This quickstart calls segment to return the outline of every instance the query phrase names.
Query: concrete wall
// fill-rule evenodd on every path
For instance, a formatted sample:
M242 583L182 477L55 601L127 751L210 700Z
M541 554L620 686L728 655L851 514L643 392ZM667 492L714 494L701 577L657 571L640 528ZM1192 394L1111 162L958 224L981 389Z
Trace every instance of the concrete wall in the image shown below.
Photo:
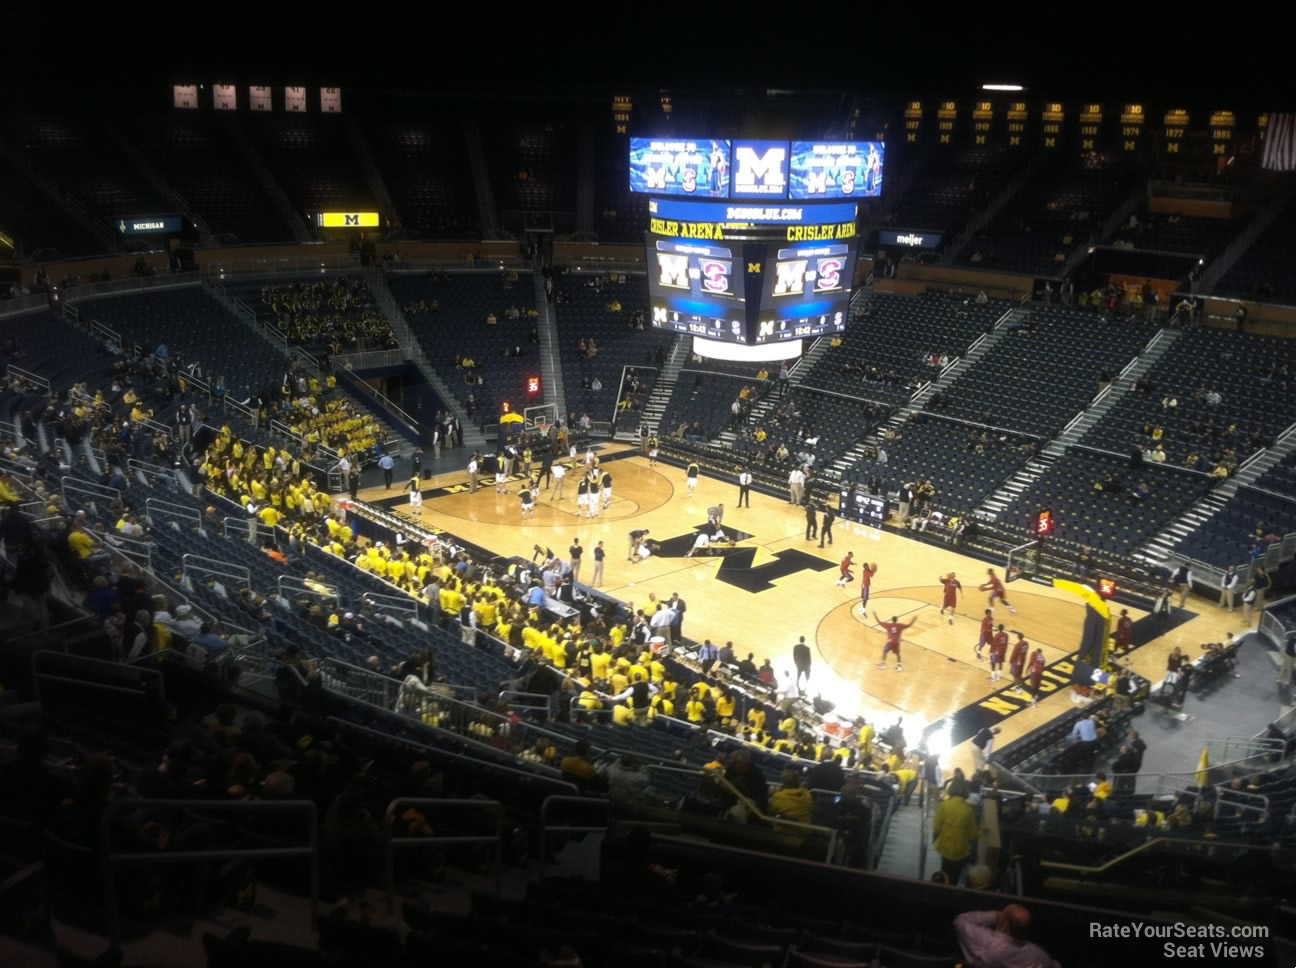
M165 274L169 268L169 254L162 252L114 255L67 261L18 266L18 277L23 285L30 288L33 284L37 269L43 267L54 284L59 285L67 276L77 276L82 283L89 281L92 276L97 279L106 268L112 279L122 279L132 275L135 267L141 258L158 274Z
M470 260L483 263L493 259L516 258L520 255L518 243L513 241L486 242L476 241L442 242L402 241L376 242L375 254L381 260L389 254L398 261L421 262L463 262L466 266Z
M922 283L929 288L974 294L983 289L988 295L997 298L1018 298L1033 291L1033 280L1031 276L1008 273L985 272L970 269L906 263L900 263L896 279L914 283Z

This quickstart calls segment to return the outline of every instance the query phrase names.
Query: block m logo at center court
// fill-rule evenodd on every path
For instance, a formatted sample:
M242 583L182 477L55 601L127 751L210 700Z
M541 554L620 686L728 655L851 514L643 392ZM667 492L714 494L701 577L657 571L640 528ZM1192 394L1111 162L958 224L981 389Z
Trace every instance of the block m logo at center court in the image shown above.
M739 144L734 149L733 194L738 195L782 195L786 194L788 150L786 145L757 143Z
M720 557L722 560L715 577L719 580L752 593L758 593L775 587L774 581L804 571L823 572L837 567L833 562L795 549L784 550L773 554L773 559L759 566L753 567L757 549L753 547L736 547L738 542L751 540L755 536L726 525L723 529L729 541L721 545L713 545L701 553L707 557ZM683 558L692 551L699 532L708 529L698 524L692 531L658 542L654 553L664 558Z
M726 556L717 572L717 579L752 593L758 593L775 587L774 581L804 571L824 572L837 566L819 557L794 549L790 549L774 553L774 560L753 568L756 548L747 548Z

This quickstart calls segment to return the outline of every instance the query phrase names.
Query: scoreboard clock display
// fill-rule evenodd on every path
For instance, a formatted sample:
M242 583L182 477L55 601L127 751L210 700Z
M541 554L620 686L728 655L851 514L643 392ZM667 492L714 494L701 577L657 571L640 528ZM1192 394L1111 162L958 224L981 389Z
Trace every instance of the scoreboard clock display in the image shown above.
M842 201L821 204L765 205L702 200L652 199L645 252L652 325L703 338L751 345L768 344L845 331L856 261L856 204Z
M655 327L664 328L712 339L745 342L745 297L742 279L735 276L741 269L742 252L725 245L691 243L677 240L655 239L651 245L649 255L649 288L652 323Z
M765 282L754 339L758 343L813 337L845 330L855 261L853 245L843 243L778 248L767 263Z
M880 495L873 495L862 489L842 488L840 492L839 515L843 517L872 527L881 528L886 522L888 515L888 507L886 499Z

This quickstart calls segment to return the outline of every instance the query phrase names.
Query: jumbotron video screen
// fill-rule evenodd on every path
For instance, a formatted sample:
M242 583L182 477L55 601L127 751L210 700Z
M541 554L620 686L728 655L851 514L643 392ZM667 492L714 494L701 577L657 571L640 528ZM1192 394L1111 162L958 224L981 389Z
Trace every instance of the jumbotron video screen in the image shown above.
M675 199L654 199L649 203L650 229L646 236L646 260L652 324L656 327L717 341L756 345L842 332L846 326L856 260L856 206L852 203L757 205Z

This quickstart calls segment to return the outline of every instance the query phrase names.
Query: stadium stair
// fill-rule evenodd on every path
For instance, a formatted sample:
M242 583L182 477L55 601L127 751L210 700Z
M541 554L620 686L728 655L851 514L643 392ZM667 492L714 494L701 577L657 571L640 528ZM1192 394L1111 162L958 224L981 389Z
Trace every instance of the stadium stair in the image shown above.
M1151 564L1173 567L1184 559L1172 550L1189 534L1202 528L1205 523L1228 504L1241 487L1254 484L1270 469L1296 452L1296 423L1281 433L1273 445L1262 451L1243 466L1235 476L1227 480L1134 552L1135 557Z
M1030 307L1016 307L997 320L992 331L974 341L965 354L949 364L936 380L929 382L913 397L908 405L898 410L885 422L842 454L825 469L824 476L839 481L849 469L858 465L884 438L888 430L896 431L916 413L923 410L932 396L951 385L1002 339L1007 330L1007 324L1018 319L1023 319L1031 313Z
M499 239L499 217L495 199L490 180L480 128L475 121L465 120L464 125L465 140L470 163L475 194L480 214L483 239ZM465 445L469 443L465 435ZM468 426L465 422L465 434Z
M1056 461L1060 455L1046 453L1030 461L984 501L978 511L982 515L994 517L1008 508L1013 502L1015 498L1034 484Z
M1104 224L1098 238L1105 243L1112 240L1131 215L1140 209L1146 202L1146 188L1141 184L1136 186L1121 204L1113 211ZM1083 241L1072 250L1062 268L1055 278L1064 279L1071 276L1090 255L1090 246L1087 241Z
M364 174L367 185L380 210L392 218L399 220L395 205L367 142L354 118L348 114L344 114L341 119L344 131Z
M388 320L396 337L408 360L413 363L447 408L454 412L463 430L464 447L470 452L487 448L486 441L476 422L468 418L466 411L448 386L433 367L425 352L414 335L397 301L392 293L385 274L377 269L371 269L365 274L369 289L377 305Z
M789 368L789 386L798 387L818 362L828 351L830 344L830 337L818 337L807 352ZM765 423L775 408L775 401L783 399L766 392L752 407L743 424L744 429ZM715 443L732 449L737 440L737 430L725 430L716 436Z
M923 811L915 801L908 806L897 803L891 815L886 835L876 866L877 872L906 878L923 877L923 872L918 872L919 854L918 845L923 836ZM934 850L928 850L928 857L935 855Z
M1069 446L1076 443L1117 404L1170 348L1182 335L1180 330L1161 329L1154 335L1136 358L1120 373L1107 390L1099 394L1091 404L1077 415L1058 436L1045 448L1044 452L1059 455Z
M1015 497L1027 489L1057 460L1063 457L1071 446L1078 442L1135 384L1165 353L1182 334L1178 331L1161 329L1153 336L1144 349L1122 372L1107 391L1074 418L1060 434L1044 446L1039 457L1032 460L982 503L980 512L996 516L1010 505ZM1030 313L1025 307L1020 307L1009 316Z
M886 212L895 211L905 199L907 193L919 176L923 174L926 164L936 153L936 147L930 144L921 148L915 156L897 169L893 167L886 174L886 207L874 205L871 211L862 213L863 222L860 227L860 237L863 246L869 244L874 238L879 229L884 227L883 217Z
M651 394L645 405L642 424L651 431L661 434L660 422L664 415L680 373L688 357L689 339L680 335L674 342L665 364L658 375Z
M941 261L942 265L953 266L956 259L966 245L976 236L1021 189L1043 164L1046 155L1041 154L1033 157L984 209L975 216L946 249Z
M100 128L120 153L149 184L160 197L167 199L175 211L183 214L198 228L201 242L205 244L212 234L210 227L179 193L172 188L161 175L146 159L134 142L107 116L102 116L97 119Z
M827 352L830 346L830 337L818 337L805 354L789 368L790 382L797 386Z
M203 285L202 291L223 306L247 328L309 373L321 378L325 375L314 358L296 346L290 346L272 337L253 315L240 310L241 301L229 296L215 286ZM383 429L383 440L401 440L400 453L407 454L414 449L410 444L410 431L404 428L396 414L388 410L381 399L366 386L363 390L356 387L364 381L346 381L338 385L344 386L350 391L350 395L376 419Z
M532 272L532 277L535 293L535 305L538 315L536 322L540 343L543 402L554 406L559 415L559 419L563 419L566 399L560 350L556 323L545 290L545 276L539 272Z
M1217 285L1272 223L1278 219L1296 198L1296 193L1271 205L1260 207L1255 216L1246 227L1207 268L1200 281L1197 291L1203 294L1213 294Z
M1006 313L995 322L991 332L975 340L961 357L957 358L941 373L937 379L928 383L915 395L906 409L913 411L923 408L932 396L952 385L964 373L970 369L1000 341L1008 330L1009 324L1030 315L1031 308L1018 306Z
M233 112L228 112L229 116L223 116L222 120L233 143L265 190L269 195L279 213L291 228L295 241L302 244L312 240L304 221L294 208L245 132L238 123Z
M62 191L43 173L38 171L31 162L13 143L0 147L14 168L32 184L34 188L64 210L69 217L98 242L104 252L114 252L118 249L116 239L103 223L89 217L84 208L69 195ZM33 248L29 243L27 247L30 252L39 249L39 244Z
M593 125L587 122L581 124L579 131L577 204L575 241L596 241L595 220L596 149Z

